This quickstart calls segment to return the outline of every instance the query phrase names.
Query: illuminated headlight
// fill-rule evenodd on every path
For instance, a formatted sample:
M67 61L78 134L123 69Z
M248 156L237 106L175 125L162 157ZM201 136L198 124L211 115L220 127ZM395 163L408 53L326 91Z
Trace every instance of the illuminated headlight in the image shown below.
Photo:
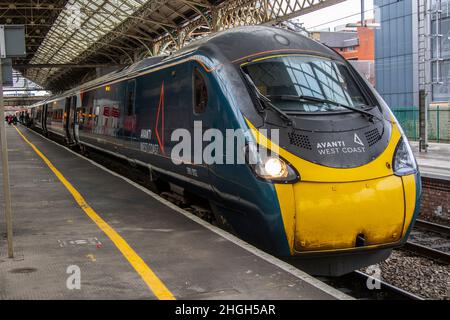
M269 159L268 157L264 163L264 171L267 176L272 177L287 177L288 172L287 171L287 167L285 162L279 158L274 157L270 157Z
M406 138L402 137L398 143L394 154L393 165L394 173L399 176L402 176L417 173L417 165L413 153L409 144Z
M267 180L274 182L289 183L293 183L299 181L299 175L295 169L288 162L277 155L273 153L269 155L269 151L259 146L258 149L260 150L256 150L256 148L247 146L247 154L246 158L247 162L250 166L256 175L261 178Z

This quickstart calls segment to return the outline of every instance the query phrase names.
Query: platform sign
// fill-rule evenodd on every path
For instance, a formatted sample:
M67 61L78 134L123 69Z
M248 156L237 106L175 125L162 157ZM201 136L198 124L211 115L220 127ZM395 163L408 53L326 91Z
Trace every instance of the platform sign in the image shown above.
M0 58L24 57L26 56L25 37L25 27L22 25L0 25Z

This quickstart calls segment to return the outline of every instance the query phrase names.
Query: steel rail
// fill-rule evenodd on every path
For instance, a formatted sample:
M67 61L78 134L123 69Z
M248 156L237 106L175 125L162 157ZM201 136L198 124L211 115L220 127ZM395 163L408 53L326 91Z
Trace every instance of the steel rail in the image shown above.
M406 242L402 249L407 251L412 252L421 256L435 260L446 264L450 264L450 254L449 254L445 252L428 247L411 241L407 241L409 242Z
M381 289L396 296L402 297L408 300L425 300L425 299L412 293L388 283L380 279L373 278L379 281ZM363 272L357 270L353 272L356 276L361 278L367 281L368 279L373 277Z
M426 229L426 230L450 236L450 227L443 225L431 222L425 220L417 219L414 226L415 228Z

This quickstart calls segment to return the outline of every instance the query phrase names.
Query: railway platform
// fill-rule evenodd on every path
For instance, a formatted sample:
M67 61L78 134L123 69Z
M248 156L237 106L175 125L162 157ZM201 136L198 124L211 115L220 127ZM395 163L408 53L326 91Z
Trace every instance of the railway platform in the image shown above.
M346 295L299 270L265 253L177 207L137 184L21 126L7 126L13 212L15 257L11 259L7 257L6 240L2 233L0 241L0 299L350 299ZM0 229L3 234L5 229L4 218L2 214Z
M450 181L450 144L442 143L429 143L428 153L419 152L419 143L414 141L410 142L414 153L416 157L422 176L428 178L435 179L446 180Z

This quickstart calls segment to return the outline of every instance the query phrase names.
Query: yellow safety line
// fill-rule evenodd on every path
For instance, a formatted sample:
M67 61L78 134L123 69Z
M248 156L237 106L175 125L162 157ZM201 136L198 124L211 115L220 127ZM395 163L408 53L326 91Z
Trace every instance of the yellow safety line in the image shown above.
M83 210L112 241L137 272L142 278L157 298L163 300L176 300L173 295L163 283L143 260L118 233L92 209L82 196L62 174L49 160L46 156L39 151L36 146L32 143L15 127L15 128L19 134L43 160L51 170L72 195L75 200Z

